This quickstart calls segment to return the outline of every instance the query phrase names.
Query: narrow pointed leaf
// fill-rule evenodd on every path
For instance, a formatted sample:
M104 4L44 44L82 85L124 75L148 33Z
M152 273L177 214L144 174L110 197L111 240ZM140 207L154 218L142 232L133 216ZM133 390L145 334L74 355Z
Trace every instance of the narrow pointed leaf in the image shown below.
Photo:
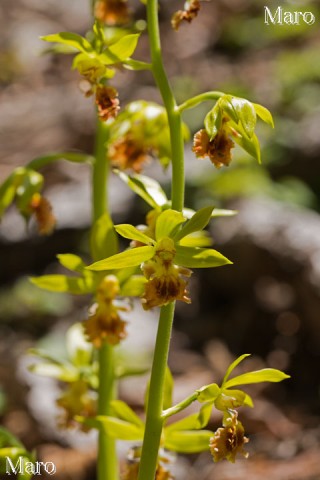
M220 253L213 249L181 246L177 245L176 247L175 263L181 266L192 268L206 268L217 267L233 263L225 257Z
M164 410L171 407L172 406L172 402L173 392L174 382L173 377L170 370L168 366L166 367L165 380L164 386L163 401L163 408Z
M118 234L125 238L137 241L147 245L156 243L153 239L146 235L135 227L129 224L121 224L115 226L115 230L116 230Z
M101 416L103 415L92 418L88 418L78 417L77 420L93 428L99 429L102 428L107 432L109 436L115 438L119 440L134 441L141 441L143 438L144 430L143 426L138 426L138 425L109 416Z
M73 382L79 380L79 374L76 369L73 369L70 365L70 368L66 366L62 365L53 364L45 363L38 363L30 366L29 369L32 373L42 376L53 378L63 382Z
M181 246L192 247L209 247L212 245L213 241L212 237L210 235L207 231L203 231L199 232L195 232L191 234L186 236L179 241L179 245Z
M68 270L76 272L81 273L85 267L86 266L83 261L79 256L72 254L58 254L57 257L61 265L68 269Z
M93 51L92 45L83 37L75 33L67 32L60 32L60 33L39 37L43 40L47 42L58 43L62 44L67 45L85 53L92 53Z
M246 135L250 138L253 136L256 124L256 112L252 103L245 99L236 97L232 97L230 102L241 124Z
M59 160L65 160L69 161L73 163L89 163L87 164L93 163L94 157L90 155L84 153L74 152L61 152L41 156L35 158L28 163L28 168L37 170L48 164L52 163Z
M124 402L120 400L114 400L110 402L111 409L114 416L120 419L128 422L132 424L136 425L140 428L144 428L144 423L131 408Z
M229 380L224 384L224 388L229 388L240 385L256 383L267 382L279 382L285 379L291 378L290 376L284 373L279 370L270 368L260 370L246 373L233 378Z
M94 288L93 282L90 278L76 277L69 277L64 275L56 274L54 275L46 275L39 277L32 277L30 280L32 283L40 288L51 291L60 292L64 292L74 294L84 294L91 293Z
M116 171L117 174L130 188L144 200L153 208L158 209L164 205L168 202L168 200L165 193L157 181L149 177L142 175L137 174L133 175L128 175L124 172Z
M204 428L208 423L210 419L212 408L212 403L208 403L203 405L198 413L191 414L184 418L180 420L169 425L166 429L166 433L169 432L187 430L198 430Z
M129 34L131 35L126 35L122 37L117 41L111 45L101 54L97 57L103 64L108 65L124 61L132 55L136 48L137 44L140 34Z
M246 358L252 355L250 354L243 354L233 361L227 369L226 373L223 379L222 385L223 387L225 383L228 379L233 370Z
M210 439L213 435L213 432L206 430L201 430L199 431L172 431L165 435L164 443L164 447L170 450L181 453L198 453L204 451L209 450L209 445Z
M261 157L259 140L255 134L250 139L245 136L240 134L240 136L234 136L232 137L235 142L248 153L258 161L258 163L261 163Z
M212 212L214 208L213 206L208 206L210 207L205 207L201 209L194 214L191 219L187 221L180 231L175 235L175 241L178 241L184 237L192 233L202 231L206 227L209 222L211 218Z
M87 267L89 270L100 271L118 269L129 267L137 266L150 259L154 254L155 249L151 246L144 246L127 250L118 254L112 256L103 260L98 261Z
M174 233L179 225L185 222L185 219L182 213L171 209L168 209L161 213L158 218L156 224L156 230L155 235L157 240L166 237L171 237Z
M266 123L273 128L274 128L274 122L271 114L269 110L261 105L259 104L253 104L254 107L256 112L260 119L264 121Z

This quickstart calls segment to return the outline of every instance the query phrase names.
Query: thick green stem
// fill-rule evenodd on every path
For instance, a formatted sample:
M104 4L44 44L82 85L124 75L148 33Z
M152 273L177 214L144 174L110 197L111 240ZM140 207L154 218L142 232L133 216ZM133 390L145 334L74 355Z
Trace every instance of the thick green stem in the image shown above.
M163 423L162 413L163 405L163 395L165 376L174 312L174 302L161 308L158 330L155 349L149 391L146 424L139 473L139 480L154 480L157 466L157 461Z
M96 136L95 153L95 159L93 169L92 183L93 187L92 191L93 221L96 221L108 208L107 183L110 167L106 157L105 146L108 136L108 128L105 124L98 120ZM114 391L114 370L113 347L108 344L104 344L99 351L99 384L98 415L110 415L110 401L112 400ZM99 432L98 457L98 480L117 480L119 477L115 440L108 435L102 428Z
M150 387L147 411L146 424L138 480L154 480L157 466L158 455L164 419L162 415L165 374L170 343L175 304L171 303L161 308L150 382ZM153 75L161 94L167 113L170 132L172 159L172 183L171 192L172 208L181 212L184 206L184 191L185 187L184 164L184 147L181 116L164 68L162 57L160 39L158 17L158 0L147 0L147 16Z
M113 398L114 380L113 347L108 344L104 344L99 351L99 388L98 415L110 415L110 402ZM99 432L98 449L98 463L97 467L98 471L97 480L115 480L119 477L118 468L118 463L114 438L109 437L105 431L102 428Z
M147 16L152 65L152 69L156 83L159 89L167 112L170 131L171 143L172 171L172 185L171 192L172 208L179 211L183 211L184 203L185 175L184 174L184 147L182 125L181 115L178 108L164 68L162 57L158 18L158 0L147 0Z
M108 138L108 126L104 123L98 120L97 125L95 145L95 159L93 167L93 174L92 181L93 185L92 198L92 203L93 209L92 214L94 222L100 218L108 209L108 204L107 185L110 167L106 154L105 144Z

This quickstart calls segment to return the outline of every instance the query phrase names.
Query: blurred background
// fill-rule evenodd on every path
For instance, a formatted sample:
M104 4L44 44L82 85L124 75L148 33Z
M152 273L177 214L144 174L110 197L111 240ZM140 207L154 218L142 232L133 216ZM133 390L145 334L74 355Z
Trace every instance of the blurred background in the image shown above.
M218 0L203 2L198 18L176 32L171 29L170 18L183 5L180 0L161 1L160 15L165 62L178 102L207 90L219 90L246 98L269 108L274 115L275 129L259 124L258 133L262 147L262 166L236 148L231 166L217 172L208 160L196 160L189 144L186 148L187 182L187 207L198 208L208 204L238 210L238 216L213 220L210 227L217 249L234 261L234 266L194 273L191 284L192 306L178 305L170 361L176 380L176 398L180 399L202 384L220 381L228 364L241 353L252 353L244 369L270 367L284 369L293 378L278 385L248 389L255 400L255 409L242 409L240 416L249 437L250 459L233 465L226 462L213 465L209 453L189 458L180 457L175 466L177 479L264 480L273 475L274 480L319 480L320 403L320 163L320 7L318 1ZM89 167L61 161L44 169L46 195L53 205L58 222L56 231L49 237L38 237L33 224L28 230L13 206L6 214L0 226L0 410L1 424L19 437L29 449L37 448L41 459L55 462L57 466L56 480L92 480L94 476L95 441L91 434L58 431L54 421L57 411L54 398L58 386L27 373L25 353L30 346L46 345L52 351L61 352L66 329L72 322L84 320L89 299L40 291L28 282L28 276L60 271L56 261L57 253L74 252L89 261L88 232L90 221L90 186ZM0 0L1 37L0 42L0 183L16 168L43 154L68 150L92 153L95 127L93 102L80 92L78 74L70 70L71 56L43 55L44 46L38 36L61 31L74 31L84 35L90 24L89 2L85 0L14 0ZM122 105L138 98L162 103L150 73L119 71L113 82L119 91ZM112 177L110 187L111 204L115 222L143 223L148 207L116 179ZM275 11L279 4L286 11L311 11L316 17L315 25L269 26L264 24L264 5ZM137 309L138 327L131 325L134 348L143 348L149 361L156 328L155 316L147 317ZM139 411L143 406L144 378L123 382L120 391L123 398ZM202 128L204 116L213 104L209 102L185 113L184 118L192 133ZM159 165L151 164L145 173L157 177L169 192L170 171L164 173ZM148 60L147 38L142 35L134 58ZM129 0L137 20L146 16L141 2ZM220 425L221 419L215 415L210 426L213 430Z

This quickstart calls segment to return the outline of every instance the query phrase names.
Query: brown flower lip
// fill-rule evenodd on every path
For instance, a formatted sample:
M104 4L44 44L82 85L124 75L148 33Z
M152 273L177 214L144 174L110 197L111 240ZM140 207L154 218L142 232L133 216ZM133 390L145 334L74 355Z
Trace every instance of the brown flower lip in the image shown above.
M247 458L249 453L244 450L244 445L249 441L247 437L244 436L244 429L242 423L236 419L238 414L236 411L231 411L230 416L224 421L224 426L218 429L210 440L210 450L214 461L217 462L225 459L234 464L237 453L239 453Z
M223 166L229 166L232 159L231 154L231 150L234 146L234 142L229 138L228 133L224 127L222 127L212 141L209 136L206 130L202 129L195 134L194 139L192 151L196 154L196 158L203 158L208 157L215 166L216 168L220 168Z
M113 166L122 170L132 170L136 173L140 173L143 169L144 164L148 163L150 158L149 152L147 148L140 142L135 139L134 136L128 133L111 143L109 150L109 157Z
M112 87L103 85L97 85L96 90L96 102L98 111L98 115L101 121L106 121L111 118L115 118L118 113L120 109L119 101L118 97L118 93L116 89Z
M120 289L118 279L113 275L107 275L101 282L97 290L96 297L97 301L98 302L92 305L89 317L84 323L85 333L96 348L100 348L104 343L108 343L112 345L116 345L127 336L126 327L125 329L127 323L120 317L119 312L123 311L127 311L130 309L125 305L117 304L116 299Z

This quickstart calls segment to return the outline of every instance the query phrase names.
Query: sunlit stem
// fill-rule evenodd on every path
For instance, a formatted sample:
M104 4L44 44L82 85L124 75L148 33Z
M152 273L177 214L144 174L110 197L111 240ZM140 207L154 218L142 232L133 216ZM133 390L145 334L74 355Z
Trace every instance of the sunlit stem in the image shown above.
M108 138L108 126L98 119L96 135L95 152L95 160L93 165L92 186L92 201L93 209L92 214L94 222L100 218L108 209L108 205L107 184L110 166L106 156L106 151L105 144ZM98 403L98 415L110 415L110 403L114 394L114 370L113 347L108 344L104 344L99 350L98 358L99 360L99 380ZM108 435L104 429L99 430L97 480L118 480L119 476L115 440Z
M154 480L157 467L158 455L164 419L163 415L163 398L166 368L170 343L175 304L171 303L161 308L161 309L150 382L150 386L147 410L146 425L139 471L139 480ZM184 147L181 114L178 108L164 68L162 57L160 39L158 17L158 0L147 0L147 18L152 64L152 71L163 100L167 113L170 132L172 167L172 183L171 192L172 208L178 211L182 211L184 204L185 177L184 170Z

